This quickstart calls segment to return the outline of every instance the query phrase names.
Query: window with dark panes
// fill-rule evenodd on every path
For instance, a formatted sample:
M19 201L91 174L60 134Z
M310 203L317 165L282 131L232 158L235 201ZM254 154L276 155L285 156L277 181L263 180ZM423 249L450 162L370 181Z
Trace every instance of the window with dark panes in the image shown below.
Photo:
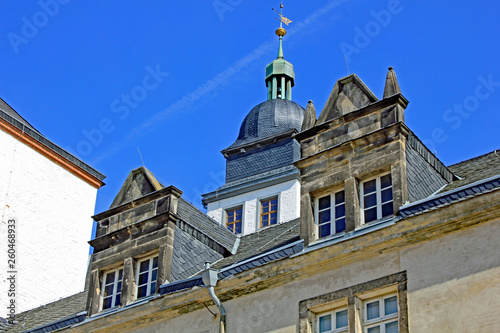
M137 262L137 275L136 279L137 289L137 298L141 298L149 295L154 293L156 289L156 285L158 265L158 256L148 258Z
M316 217L318 232L318 238L322 238L337 234L345 231L345 191L341 190L319 198L316 204Z
M393 214L393 199L391 173L389 173L381 176L361 183L361 202L363 223L368 223Z
M120 305L120 300L122 283L123 273L123 268L119 268L111 271L109 271L104 274L103 285L102 301L101 306L102 310L115 307Z

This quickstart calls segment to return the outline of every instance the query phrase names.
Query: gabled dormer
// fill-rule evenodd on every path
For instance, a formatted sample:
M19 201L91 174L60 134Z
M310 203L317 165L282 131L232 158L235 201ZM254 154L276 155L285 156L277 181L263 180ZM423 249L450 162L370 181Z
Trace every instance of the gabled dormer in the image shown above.
M132 303L155 294L162 284L187 278L201 270L206 261L213 262L235 253L238 243L235 236L182 198L182 192L174 186L166 187L159 183L151 172L141 166L130 173L109 209L93 217L97 224L96 238L89 242L94 249L89 268L86 290L88 290L87 311L91 316L101 311L109 311Z
M383 99L379 100L361 80L353 74L337 81L327 102L314 126L304 130L295 137L301 143L301 159L294 164L300 169L302 182L301 195L301 234L307 244L365 227L396 215L403 204L426 197L452 180L454 176L421 142L404 123L404 111L409 103L401 93L394 71L391 66L387 75Z

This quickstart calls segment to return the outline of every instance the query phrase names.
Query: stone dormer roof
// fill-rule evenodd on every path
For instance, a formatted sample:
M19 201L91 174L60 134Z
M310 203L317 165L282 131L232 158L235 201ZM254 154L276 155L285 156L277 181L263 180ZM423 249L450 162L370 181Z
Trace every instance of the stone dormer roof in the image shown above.
M234 253L238 245L236 236L204 213L181 197L182 192L173 186L166 187L158 181L150 171L144 167L140 167L131 171L114 200L109 210L95 215L94 219L99 223L96 238L89 243L99 251L107 247L109 238L123 241L127 240L128 232L125 228L132 228L164 213L165 209L173 212L176 226L181 230L215 251L226 255ZM176 199L176 204L164 204L164 197L172 194ZM113 223L117 227L111 226Z
M355 73L338 80L335 85L318 119L316 124L321 124L349 113L363 108L378 101L377 97L375 95L361 80Z
M149 170L144 167L140 167L136 169L131 171L114 200L110 207L110 209L142 197L152 192L160 190L164 187Z

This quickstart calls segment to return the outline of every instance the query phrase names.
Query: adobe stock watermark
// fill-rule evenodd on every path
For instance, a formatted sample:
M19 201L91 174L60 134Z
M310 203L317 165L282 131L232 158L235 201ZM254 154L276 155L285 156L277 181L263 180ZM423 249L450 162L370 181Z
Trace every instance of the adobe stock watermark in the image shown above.
M193 198L184 197L187 201L193 203L200 202L202 195L216 190L225 183L225 172L223 171L213 172L215 171L210 171L208 174L211 180L206 183L201 190L198 187L192 188Z
M213 2L213 6L221 22L224 21L224 14L229 11L230 12L234 10L236 6L240 5L243 1L244 0L214 0Z
M493 81L493 75L491 73L486 77L480 75L476 78L479 82L475 89L473 94L468 95L461 103L454 103L452 108L445 110L442 117L445 123L449 123L452 130L456 130L459 129L465 119L469 118L475 111L477 111L482 101L484 101L492 95L500 85L500 81ZM435 127L431 133L431 138L422 140L425 145L432 151L436 151L436 144L441 144L448 140L448 136L442 127Z
M38 34L40 30L48 24L51 18L55 17L59 12L60 6L68 4L71 0L41 0L37 2L41 10L36 11L30 18L23 16L21 20L23 24L20 31L20 34L12 32L8 33L7 37L16 54L17 52L18 54L20 45L26 44Z
M380 34L383 28L387 27L391 22L393 16L401 13L404 8L398 0L390 0L387 4L387 9L383 9L377 12L372 9L370 13L373 19L366 23L363 30L357 26L354 29L355 35L353 41L353 45L343 42L339 45L343 54L345 55L347 61L350 62L351 56L354 54L358 54L370 44L372 40Z
M146 73L139 84L133 87L129 93L122 93L119 98L114 99L111 103L110 108L112 113L116 114L118 120L123 121L129 116L131 111L139 106L141 102L145 100L149 93L159 86L170 73L161 71L159 63L155 68L148 66L145 69ZM84 128L81 132L85 139L80 140L76 146L76 149L66 148L71 154L78 156L88 156L93 152L94 148L98 146L103 142L105 135L108 135L116 129L116 120L106 117L100 120L97 126L88 130Z

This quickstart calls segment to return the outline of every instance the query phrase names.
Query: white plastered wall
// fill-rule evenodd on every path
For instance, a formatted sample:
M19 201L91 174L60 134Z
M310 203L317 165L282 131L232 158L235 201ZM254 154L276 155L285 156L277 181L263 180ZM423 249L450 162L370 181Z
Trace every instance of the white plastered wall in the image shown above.
M243 227L242 234L245 235L255 232L259 226L260 206L259 201L265 199L278 195L278 223L283 223L300 217L300 180L291 180L283 183L274 185L261 189L238 195L207 204L207 214L223 225L225 224L225 210L239 206L243 206Z
M16 239L17 247L16 260L18 276L17 287L17 312L24 311L42 304L83 291L88 260L89 250L88 241L91 237L92 223L91 217L94 212L97 189L93 187L68 171L0 129L0 204L2 215L16 220ZM4 317L6 313L6 284L7 260L6 253L7 227L3 222L0 226L0 240L2 257L0 275L0 316ZM9 205L8 214L4 208Z

